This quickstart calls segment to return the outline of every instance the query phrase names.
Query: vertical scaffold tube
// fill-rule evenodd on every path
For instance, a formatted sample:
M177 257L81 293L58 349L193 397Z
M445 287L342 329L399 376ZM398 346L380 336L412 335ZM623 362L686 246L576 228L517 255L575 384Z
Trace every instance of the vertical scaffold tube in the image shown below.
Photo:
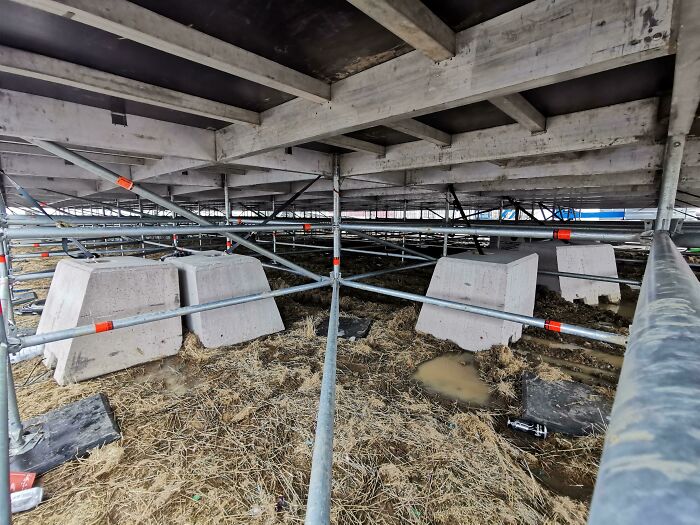
M327 525L330 521L330 512L332 485L333 439L335 404L337 341L339 310L340 248L340 186L338 156L334 155L333 190L333 233L334 245L333 256L333 287L320 397L313 452L305 525Z
M632 326L630 338L618 385L592 502L589 525L654 523L668 525L697 523L700 512L700 379L700 284L666 232L656 230L654 237Z
M9 362L9 348L4 317L0 306L0 525L9 525L11 522L11 510L9 484L9 436L8 413L8 384Z

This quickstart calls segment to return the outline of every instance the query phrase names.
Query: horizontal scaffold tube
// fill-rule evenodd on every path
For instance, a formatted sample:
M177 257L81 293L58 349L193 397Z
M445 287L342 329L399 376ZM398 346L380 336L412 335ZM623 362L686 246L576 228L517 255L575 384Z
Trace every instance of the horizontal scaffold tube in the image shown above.
M544 275L578 279L595 281L608 282L637 286L641 285L640 281L610 276L601 276L564 272L554 271L538 270L538 274Z
M93 334L162 320L245 303L264 299L277 297L294 293L303 292L331 285L330 279L324 278L322 282L317 282L281 289L211 302L183 307L171 310L141 314L125 318L97 323L51 332L22 337L18 338L21 346L17 349Z
M366 279L388 274L412 269L416 269L436 265L438 261L427 261L424 262L396 267L380 270L350 276L345 278L345 280L353 281Z
M103 216L58 215L52 215L50 218L43 215L9 215L4 222L9 225L52 225L58 222L74 225L131 224L162 224L185 223L192 223L193 221L184 218L176 217L141 217L133 216L125 217ZM222 217L216 217L215 218L222 219Z
M625 347L628 339L623 335L562 323L552 320L548 320L477 306L405 292L357 282L346 279L341 279L341 284L349 287L399 298L463 311L469 313L491 317L557 332L605 342Z
M700 343L700 284L678 251L667 232L657 231L654 236L614 402L592 501L589 521L590 525L683 524L697 523L700 510Z
M539 239L577 240L596 241L594 240L613 242L631 242L640 240L641 233L633 232L580 230L563 228L547 228L502 226L441 227L437 226L433 227L392 225L376 225L361 223L343 223L339 226L345 231L364 231L387 232L453 234L505 237L519 237Z
M280 229L298 231L306 231L331 228L327 225L315 225L306 223L304 224L292 225L283 227L277 226L235 226L231 225L191 226L164 226L142 227L92 227L88 228L78 227L25 227L17 229L11 228L4 228L3 233L6 239L35 239L70 238L105 237L144 235L158 235L177 234L181 235L196 234L219 234L243 232L272 232Z
M166 248L159 249L157 248L125 248L123 249L116 249L93 251L91 249L90 253L96 256L134 254L142 254L162 252L166 250ZM52 251L48 252L42 252L18 254L12 256L12 260L23 260L36 258L81 256L81 252L77 251ZM172 245L168 248L172 249Z
M27 281L43 279L48 278L52 278L54 274L54 271L49 271L45 272L41 272L21 274L14 274L10 276L10 280L16 282L23 282Z

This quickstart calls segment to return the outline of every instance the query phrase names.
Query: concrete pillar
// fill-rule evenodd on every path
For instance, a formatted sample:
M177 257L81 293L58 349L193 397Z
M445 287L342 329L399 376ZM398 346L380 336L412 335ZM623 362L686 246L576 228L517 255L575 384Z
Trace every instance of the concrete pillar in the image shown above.
M534 308L538 258L536 254L524 254L513 251L501 251L481 255L468 252L440 258L436 266L427 292L428 296L514 313L532 316ZM437 338L450 340L465 350L474 351L485 350L496 344L506 345L519 339L522 333L522 324L515 323L431 305L423 304L416 327L416 331L430 334Z

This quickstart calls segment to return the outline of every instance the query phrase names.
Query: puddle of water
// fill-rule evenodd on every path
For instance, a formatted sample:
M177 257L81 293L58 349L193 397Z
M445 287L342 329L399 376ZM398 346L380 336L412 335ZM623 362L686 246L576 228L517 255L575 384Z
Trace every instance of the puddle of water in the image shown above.
M476 406L484 406L489 403L491 391L488 384L480 379L474 360L474 356L470 353L448 353L420 364L413 377L421 383L429 390L446 397Z
M636 308L636 302L628 301L623 301L618 304L608 303L599 303L598 308L613 312L631 321L633 319Z
M617 355L571 343L565 343L532 336L525 334L522 337L523 340L539 345L554 349L575 350L601 361L609 364L618 369L622 367L624 356ZM610 306L618 306L616 305L607 305ZM577 364L575 366L582 366Z

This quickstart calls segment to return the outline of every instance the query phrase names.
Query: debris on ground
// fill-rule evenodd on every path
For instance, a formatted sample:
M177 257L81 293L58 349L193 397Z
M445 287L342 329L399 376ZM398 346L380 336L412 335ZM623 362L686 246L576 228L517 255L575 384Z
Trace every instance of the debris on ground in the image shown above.
M325 342L313 330L330 305L330 291L321 289L276 299L288 331L233 346L207 350L189 333L179 355L66 387L56 386L38 358L14 366L21 414L26 419L100 392L107 394L122 431L122 440L93 451L89 457L62 465L42 477L46 500L36 510L16 516L17 524L99 523L124 524L198 523L300 523L304 517ZM412 377L419 364L448 352L462 352L454 345L413 331L420 305L358 291L342 291L341 310L347 316L373 319L366 339L338 342L337 407L334 453L332 523L435 524L519 523L524 524L584 524L602 447L602 436L571 437L553 433L546 441L507 429L507 416L521 412L522 372L542 372L543 356L613 373L606 356L621 357L622 350L593 344L589 355L532 341L494 348L476 355L479 376L489 384L500 404L477 409L424 390ZM368 281L415 293L425 293L431 272L427 269ZM273 270L268 274L272 289L303 283L293 275ZM571 305L567 315L583 324L591 318L586 305ZM362 257L349 263L356 273L377 268ZM627 326L605 311L600 319L611 320L618 331ZM564 336L550 342L577 345L576 338ZM596 392L611 398L615 390L597 385ZM314 264L298 258L300 263L315 271Z

